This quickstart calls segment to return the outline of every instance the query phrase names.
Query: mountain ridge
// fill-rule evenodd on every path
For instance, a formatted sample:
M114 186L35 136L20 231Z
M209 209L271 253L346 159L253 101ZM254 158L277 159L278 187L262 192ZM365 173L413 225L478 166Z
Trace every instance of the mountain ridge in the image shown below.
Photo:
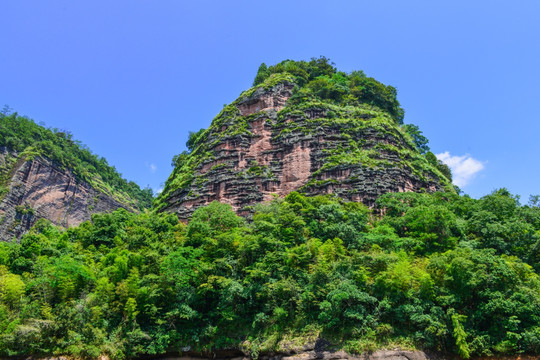
M122 208L132 211L139 211L150 206L152 197L151 190L142 190L134 183L122 179L115 169L107 164L105 159L98 157L77 141L72 139L72 135L63 131L48 129L36 124L30 119L13 114L0 113L0 241L10 241L13 237L18 238L27 231L40 219L46 219L57 225L69 227L91 219L92 213L107 212Z

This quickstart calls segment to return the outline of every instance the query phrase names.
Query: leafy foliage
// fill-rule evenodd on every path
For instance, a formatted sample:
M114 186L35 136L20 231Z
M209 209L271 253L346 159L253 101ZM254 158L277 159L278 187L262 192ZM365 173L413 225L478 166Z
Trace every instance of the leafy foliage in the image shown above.
M366 75L361 71L354 71L349 74L338 71L328 58L322 56L318 58L313 58L309 61L300 61L286 60L272 66L268 67L264 63L260 66L254 81L253 86L261 85L273 75L286 73L292 75L299 88L291 100L292 103L304 102L309 99L313 100L315 98L341 105L352 105L367 104L375 106L388 113L399 123L403 122L404 112L397 100L397 92L394 87L385 85Z
M420 194L410 193L382 195L375 213L359 203L348 203L328 196L307 197L295 192L266 204L258 205L251 223L235 215L230 206L216 202L197 210L187 225L179 223L175 215L151 213L131 214L124 210L93 216L92 221L64 231L42 221L18 243L0 243L0 356L66 354L81 357L96 357L102 353L116 359L178 351L187 346L199 351L240 347L256 355L264 351L277 351L295 338L322 337L352 352L388 346L420 347L459 354L463 357L496 353L539 353L540 295L539 266L540 208L530 205L522 206L505 188L477 200L451 193ZM383 208L385 216L376 216Z
M195 147L199 142L201 137L206 130L206 129L203 128L196 132L189 132L188 141L187 139L186 146L189 151L193 151Z
M49 129L39 125L28 118L6 111L0 113L0 145L18 153L23 157L30 158L37 156L43 156L49 158L61 167L72 170L76 177L93 185L97 189L106 192L110 195L119 194L122 201L141 209L151 207L153 199L153 193L150 188L142 189L134 182L124 180L114 167L109 165L105 159L94 154L85 146L73 138L71 133L57 129Z
M426 160L432 165L439 170L442 174L446 176L447 179L452 180L452 174L450 169L448 165L444 163L440 160L436 158L436 157L431 151L427 151L425 155Z
M428 140L422 133L422 132L417 125L411 124L406 124L402 126L406 131L413 139L417 149L418 149L420 153L424 154L428 152L430 149L428 145Z

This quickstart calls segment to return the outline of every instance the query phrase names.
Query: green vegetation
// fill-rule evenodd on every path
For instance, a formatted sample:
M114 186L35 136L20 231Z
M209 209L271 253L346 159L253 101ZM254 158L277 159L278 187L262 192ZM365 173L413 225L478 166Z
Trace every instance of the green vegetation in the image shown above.
M229 206L215 202L196 211L188 225L180 224L175 215L150 213L132 214L122 209L110 214L93 215L92 221L64 231L41 221L17 243L0 243L0 356L66 354L78 357L94 357L104 353L116 359L178 351L188 346L195 350L241 348L255 356L321 336L342 349L355 352L385 347L433 349L468 357L474 355L540 353L540 209L535 202L523 206L503 188L478 200L451 193L420 194L414 193L387 194L381 197L374 213L363 205L320 196L311 198L295 193L258 207L251 223L235 215Z
M397 92L394 87L385 85L372 78L367 76L361 71L354 71L348 74L337 70L328 58L314 58L309 61L300 61L286 60L272 66L268 67L263 63L260 67L254 81L254 87L262 84L275 74L287 74L294 77L293 82L300 86L290 103L299 103L308 101L315 98L326 100L338 105L352 105L367 104L375 106L388 113L399 123L403 122L404 112L397 99Z
M16 213L20 215L33 215L34 213L34 209L28 204L24 204L26 205L17 205L16 208Z
M345 165L367 167L371 169L395 167L401 167L417 176L420 180L437 182L444 188L452 189L450 169L430 152L427 140L417 126L411 124L403 125L404 112L397 99L397 90L391 86L387 86L366 75L361 71L354 71L348 74L340 71L325 56L305 61L286 60L271 66L262 63L251 88L245 91L233 102L225 107L213 120L209 128L190 133L186 145L188 151L175 156L172 162L174 169L155 203L157 210L167 209L169 199L179 194L190 194L187 199L195 199L201 194L194 188L196 183L204 189L206 174L200 174L207 163L214 170L214 160L219 156L221 145L247 143L253 135L251 125L253 121L262 118L273 127L272 138L273 142L297 142L299 135L324 136L330 133L334 134L332 141L337 146L324 149L324 166L313 174L306 185L322 184L317 177L322 172ZM293 85L292 95L274 120L264 111L243 116L239 109L242 104L251 100L263 91L271 91L281 84ZM393 148L375 148L376 142L367 143L365 138L372 138L394 144ZM265 173L252 169L248 175L264 177ZM236 167L230 161L219 165L232 169ZM388 160L388 152L393 156Z
M31 159L37 156L42 156L51 160L57 165L65 169L71 169L77 178L90 184L96 189L115 198L122 203L137 209L149 208L152 204L153 198L152 190L148 188L142 189L134 182L123 179L113 166L109 165L105 159L94 154L85 146L73 138L71 133L55 129L49 129L36 124L33 120L4 111L0 113L0 145L18 153L20 159ZM4 183L8 180L6 177L9 169L0 169L0 198L2 195Z
M439 170L448 180L452 181L452 174L450 168L445 164L441 161L437 159L435 155L431 152L428 145L429 141L422 133L418 126L411 124L406 124L402 127L413 140L416 148L420 153L424 155L426 160L433 166Z
M498 354L540 354L540 196L531 197L529 205L521 205L518 198L502 188L478 200L459 195L451 186L451 171L434 156L417 125L402 125L403 112L396 98L396 90L358 72L340 73L325 57L308 61L285 61L271 67L261 64L253 86L220 112L209 128L189 133L186 151L172 158L173 171L153 209L136 214L121 209L109 214L94 214L91 220L66 231L41 219L19 242L0 243L0 357L68 355L78 358L95 358L103 354L115 359L193 350L242 349L256 358L263 353L277 352L321 338L346 351L359 352L385 348L429 349L468 357ZM390 167L405 169L421 180L429 179L448 192L424 193L391 193L380 196L374 208L328 196L307 197L297 192L258 206L249 222L235 214L230 206L214 202L195 211L188 224L180 223L176 215L165 213L169 196L181 194L196 200L212 174L227 172L233 179L274 179L273 163L263 165L247 158L243 170L234 172L234 163L219 154L252 142L251 123L262 119L272 141L293 144L301 138L314 139L331 133L331 138L320 152L320 168L314 172L305 187L339 185L335 178L317 178L322 172L357 166L374 170ZM0 171L0 197L4 191L5 176L16 161L44 155L104 192L115 193L147 206L153 194L125 181L106 163L64 132L42 128L26 118L3 113L0 119L0 145L18 151L19 159L10 159ZM243 116L240 109L262 91L273 91L284 83L293 94L283 109L271 117L263 111ZM33 213L33 208L23 205L15 208L20 217Z
M428 140L422 133L418 126L411 124L404 124L403 128L412 138L418 151L423 154L427 153L430 149L428 145L429 141Z

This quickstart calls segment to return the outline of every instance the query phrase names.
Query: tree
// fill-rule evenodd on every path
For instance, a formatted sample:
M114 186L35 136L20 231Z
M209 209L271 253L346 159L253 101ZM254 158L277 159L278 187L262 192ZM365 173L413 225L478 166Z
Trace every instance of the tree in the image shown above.
M207 129L202 128L196 132L192 132L192 131L189 132L188 139L186 143L186 146L190 152L193 151L200 142L200 139L203 134L206 130Z
M530 195L529 200L529 206L534 207L540 208L540 195Z
M466 340L467 335L462 324L466 320L467 316L460 315L454 311L454 309L450 309L449 314L450 312L453 328L453 333L456 345L458 349L458 354L462 357L466 359L470 358L470 352L468 344Z
M431 164L437 168L443 175L445 175L448 180L452 181L452 174L450 168L444 163L435 156L432 152L428 150L425 154L426 160Z
M10 307L18 306L22 298L25 293L25 284L19 275L13 274L8 272L6 266L0 266L0 302L2 302Z
M197 246L202 244L206 238L211 238L234 228L238 227L243 224L244 220L235 214L230 205L221 203L217 201L214 201L207 206L199 208L194 212L187 228L188 244Z
M256 86L264 82L265 79L270 75L270 71L268 69L267 65L264 63L262 63L259 67L257 73L257 74L253 82L253 86Z
M417 125L411 124L405 124L404 126L403 124L403 129L411 136L419 152L423 154L426 154L430 149L428 145L429 141L423 134L422 132Z

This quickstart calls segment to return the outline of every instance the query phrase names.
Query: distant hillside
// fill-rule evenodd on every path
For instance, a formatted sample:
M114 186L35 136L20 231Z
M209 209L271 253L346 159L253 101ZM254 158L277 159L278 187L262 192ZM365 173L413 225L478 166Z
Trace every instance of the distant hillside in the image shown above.
M307 195L335 194L342 198L372 206L380 195L390 192L452 190L450 170L439 162L426 146L427 141L415 126L402 125L404 113L397 99L397 89L385 85L359 71L348 74L337 70L325 57L308 61L287 60L270 67L262 64L255 78L253 87L243 93L216 116L210 127L191 134L187 144L189 150L174 158L175 168L157 202L158 209L175 212L183 219L187 219L196 208L215 200L231 204L239 214L250 213L254 204L272 199L274 195L284 196L294 190Z
M97 156L79 142L73 139L71 134L55 129L49 129L39 125L30 119L13 114L0 113L0 240L9 240L14 236L18 237L28 229L40 218L45 218L58 225L67 226L76 225L90 218L91 213L111 211L120 208L136 211L151 207L153 196L150 189L141 189L136 183L126 181L105 159Z

